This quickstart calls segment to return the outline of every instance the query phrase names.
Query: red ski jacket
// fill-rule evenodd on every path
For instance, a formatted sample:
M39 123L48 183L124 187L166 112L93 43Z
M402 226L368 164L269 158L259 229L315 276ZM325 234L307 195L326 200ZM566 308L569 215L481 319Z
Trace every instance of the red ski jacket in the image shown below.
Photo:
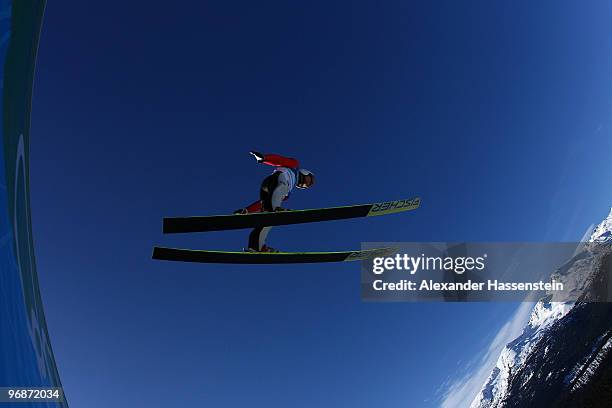
M293 158L288 158L280 155L274 154L265 154L262 163L265 164L277 167L285 167L295 169L299 168L299 161Z
M299 168L299 161L293 158L289 158L276 154L264 154L264 157L261 163L272 166L277 167L285 167L290 168L296 170ZM248 213L258 212L262 212L262 205L261 201L257 201L246 207ZM283 201L288 200L288 196L283 199Z

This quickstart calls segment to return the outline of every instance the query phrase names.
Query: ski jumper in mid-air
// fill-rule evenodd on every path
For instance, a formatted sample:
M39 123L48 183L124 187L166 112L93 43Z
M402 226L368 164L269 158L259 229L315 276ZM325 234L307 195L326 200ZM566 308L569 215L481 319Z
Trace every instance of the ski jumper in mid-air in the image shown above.
M258 163L262 163L275 167L273 173L264 179L260 188L260 199L246 207L234 211L234 214L245 214L259 212L269 212L286 211L281 206L282 202L288 199L290 194L294 187L301 189L306 189L310 187L314 184L314 174L307 170L299 168L299 163L296 159L284 157L276 154L263 154L252 150L250 154L254 156ZM257 252L278 252L274 249L265 244L266 239L271 227L257 227L249 234L248 251Z

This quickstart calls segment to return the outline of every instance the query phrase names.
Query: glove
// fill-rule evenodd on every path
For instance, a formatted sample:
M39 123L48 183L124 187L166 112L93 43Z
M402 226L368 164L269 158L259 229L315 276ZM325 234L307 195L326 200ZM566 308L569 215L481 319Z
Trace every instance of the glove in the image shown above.
M263 162L264 158L264 154L261 153L256 151L250 151L249 153L254 156L258 163L259 163Z

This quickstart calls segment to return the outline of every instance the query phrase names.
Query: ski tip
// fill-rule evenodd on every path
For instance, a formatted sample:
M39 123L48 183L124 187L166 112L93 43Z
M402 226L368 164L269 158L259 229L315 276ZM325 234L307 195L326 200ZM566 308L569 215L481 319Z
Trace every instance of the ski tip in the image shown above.
M420 197L414 197L414 198L399 200L376 203L374 203L366 216L375 216L391 214L396 213L418 209L422 201Z
M401 249L398 247L383 247L381 248L368 249L357 251L355 251L348 256L344 261L361 261L370 260L379 257L386 257L396 253Z

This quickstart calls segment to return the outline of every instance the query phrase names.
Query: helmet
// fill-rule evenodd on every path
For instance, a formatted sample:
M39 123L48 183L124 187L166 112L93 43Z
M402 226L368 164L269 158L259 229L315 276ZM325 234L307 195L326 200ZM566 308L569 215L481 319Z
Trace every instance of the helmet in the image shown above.
M304 169L299 169L298 174L298 178L296 183L296 187L301 189L305 189L311 187L314 183L315 179L314 175L311 171Z

